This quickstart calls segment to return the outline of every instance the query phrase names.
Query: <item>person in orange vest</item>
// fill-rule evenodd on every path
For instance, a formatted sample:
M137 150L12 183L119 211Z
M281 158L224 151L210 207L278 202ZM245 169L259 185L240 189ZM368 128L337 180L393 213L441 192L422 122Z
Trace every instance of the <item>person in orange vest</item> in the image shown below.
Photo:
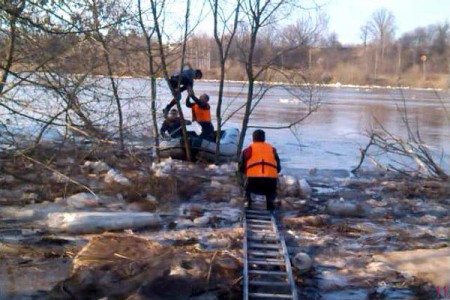
M239 164L239 171L246 176L245 190L246 206L250 209L252 201L250 193L265 195L266 199L266 204L267 210L272 211L274 210L274 201L276 197L278 174L281 170L280 160L275 148L268 143L265 142L265 132L260 129L253 131L253 143L245 149L243 150Z
M209 96L206 94L202 94L199 99L194 95L189 95L186 99L186 106L192 109L192 114L193 120L199 123L202 129L200 136L201 137L209 140L214 141L215 137L214 136L214 128L211 122L211 117L209 101ZM190 100L191 99L195 102L191 102Z

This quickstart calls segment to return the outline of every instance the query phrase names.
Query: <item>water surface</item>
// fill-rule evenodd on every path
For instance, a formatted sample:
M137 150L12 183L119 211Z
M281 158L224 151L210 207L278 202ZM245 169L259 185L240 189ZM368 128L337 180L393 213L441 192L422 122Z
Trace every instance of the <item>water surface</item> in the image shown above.
M356 87L325 87L315 90L315 95L320 95L321 103L319 110L299 124L288 129L265 129L267 133L267 140L277 148L284 166L290 168L344 169L349 170L358 164L361 149L367 145L369 131L384 129L406 139L407 133L402 116L407 116L412 132L420 132L420 137L443 162L447 169L450 158L450 97L447 91L386 88ZM303 89L288 91L285 87L273 85L259 102L251 117L245 144L250 143L253 130L259 127L275 127L286 126L304 116L307 110L304 104L296 95L306 96ZM118 79L118 83L123 109L126 134L138 136L143 143L151 144L152 128L149 95L149 79ZM90 116L96 124L100 124L109 131L117 131L117 115L116 106L107 85L108 81L103 79L96 79L95 88L85 90L80 96L83 107L90 110ZM47 119L62 109L66 103L47 90L41 90L28 86L17 90L15 95L22 98L22 103L27 103L26 109L34 116ZM229 82L225 86L225 98L223 102L223 112L224 120L230 118L223 127L240 127L243 114L242 109L233 115L231 114L244 104L246 99L246 84ZM17 115L8 114L4 109L0 109L0 117L3 123L8 123L8 130L22 134L36 134L38 128L32 122ZM195 82L195 91L197 95L207 93L211 96L212 113L214 124L217 99L218 83L209 81ZM158 83L158 100L159 124L163 122L162 109L171 98L164 82L161 79ZM46 136L51 138L64 131L62 126L47 129ZM377 160L386 163L388 159L382 152L374 153ZM187 119L191 118L190 110L184 107L184 112ZM69 116L76 122L78 117L71 112ZM58 125L64 125L64 120L58 120Z

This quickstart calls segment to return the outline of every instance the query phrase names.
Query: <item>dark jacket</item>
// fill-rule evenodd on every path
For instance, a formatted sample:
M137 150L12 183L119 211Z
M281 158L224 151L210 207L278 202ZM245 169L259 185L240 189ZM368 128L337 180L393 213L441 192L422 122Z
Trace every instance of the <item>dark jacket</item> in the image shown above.
M195 75L195 71L192 69L187 69L180 72L176 73L170 77L170 83L174 89L175 88L176 88L178 84L179 79L180 81L180 87L184 89L185 91L188 87L193 88Z
M180 137L182 136L181 123L181 118L179 117L174 118L168 117L163 123L160 129L160 134L163 136L167 136L166 133L167 132L169 136L173 138Z

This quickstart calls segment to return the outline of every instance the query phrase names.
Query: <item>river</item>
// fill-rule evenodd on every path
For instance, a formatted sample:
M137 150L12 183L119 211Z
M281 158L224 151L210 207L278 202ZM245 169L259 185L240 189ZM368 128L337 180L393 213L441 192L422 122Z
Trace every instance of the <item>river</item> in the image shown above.
M277 148L283 164L290 168L344 169L348 170L359 164L360 148L364 148L368 142L368 131L380 129L380 124L390 132L406 138L407 132L401 115L405 107L413 131L419 130L421 138L436 153L444 153L444 166L448 168L450 153L450 97L448 92L427 90L363 87L325 87L318 91L321 97L321 104L318 110L298 125L290 129L266 129L266 138ZM272 87L265 95L252 114L249 125L256 127L261 126L267 127L288 125L305 113L305 105L283 87ZM246 90L241 83L229 83L225 90L224 107L230 106L224 116L226 116L244 103L246 96ZM208 82L196 83L195 90L197 94L208 93L211 97L212 111L216 111L217 84ZM239 112L225 126L240 126L243 114ZM246 145L251 141L251 133L255 128L249 128L246 139ZM386 157L381 152L376 158L382 162L387 162ZM191 116L187 109L186 114Z
M450 154L450 97L448 91L370 87L347 87L337 85L319 88L316 92L321 97L321 104L318 110L301 123L289 129L266 129L266 139L277 148L284 166L293 169L342 169L349 170L359 164L360 148L365 147L368 141L368 131L380 128L380 124L390 132L406 138L407 134L401 112L405 106L412 131L419 130L422 139L438 157L442 157L443 166L448 169ZM139 137L145 143L151 143L151 131L149 94L149 79L124 78L119 80L119 87L124 113L124 123L128 132ZM256 127L285 126L296 120L305 113L305 105L283 86L273 85L264 96L252 114L249 126ZM117 125L115 105L106 91L84 90L84 106L92 108L91 116L97 124L101 124L110 130ZM45 115L48 111L57 112L63 102L59 100L58 105L41 103L44 98L53 101L47 90L32 90L28 85L21 92L31 98L26 108L34 111L33 116ZM227 82L225 89L225 96L223 104L225 118L244 103L246 98L246 85L238 82ZM8 119L9 131L27 132L32 133L36 131L31 123L17 116L7 116L6 112L0 109L0 116L3 122ZM210 94L214 123L217 100L218 84L213 81L200 81L195 83L195 91L197 95L204 93ZM164 82L158 81L158 113L171 98ZM224 127L240 127L243 114L242 109L229 119ZM382 152L374 153L376 160L387 163L387 158ZM245 144L251 142L251 133L255 128L249 128ZM185 116L190 119L190 110L185 108ZM98 80L102 85L107 81ZM52 136L51 129L46 135ZM162 114L158 122L162 123Z

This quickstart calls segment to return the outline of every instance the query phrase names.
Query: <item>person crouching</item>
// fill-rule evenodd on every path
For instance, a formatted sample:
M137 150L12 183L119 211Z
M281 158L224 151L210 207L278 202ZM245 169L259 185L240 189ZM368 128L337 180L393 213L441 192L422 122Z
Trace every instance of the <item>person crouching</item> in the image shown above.
M281 170L280 160L275 148L268 143L265 142L265 131L258 129L253 132L253 143L243 150L239 165L239 171L246 176L245 190L246 206L250 209L252 202L251 193L265 195L266 199L266 204L267 210L272 211L274 210L274 201L276 197L278 174Z

